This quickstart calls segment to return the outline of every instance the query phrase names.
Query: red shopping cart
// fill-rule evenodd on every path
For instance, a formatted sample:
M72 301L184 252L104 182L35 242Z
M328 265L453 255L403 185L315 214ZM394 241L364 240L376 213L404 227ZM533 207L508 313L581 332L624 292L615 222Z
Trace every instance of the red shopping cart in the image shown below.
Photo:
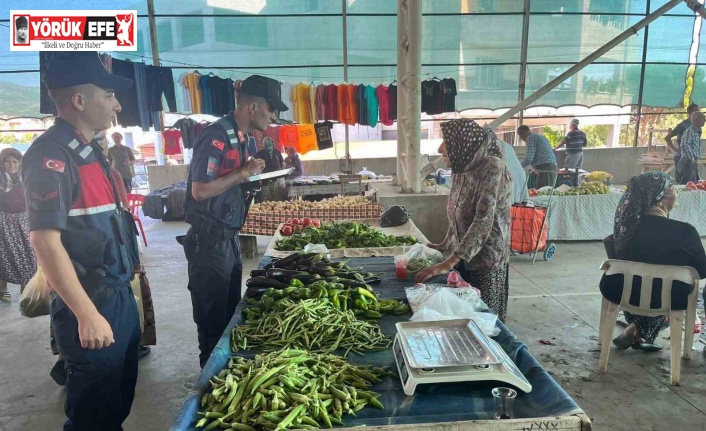
M531 202L527 202L520 204L514 204L511 209L511 251L515 254L530 254L532 257L532 263L534 264L538 252L543 252L544 260L548 261L552 259L556 252L556 244L552 242L547 241L549 209L553 195L553 187L549 194L546 206L542 205L537 205Z

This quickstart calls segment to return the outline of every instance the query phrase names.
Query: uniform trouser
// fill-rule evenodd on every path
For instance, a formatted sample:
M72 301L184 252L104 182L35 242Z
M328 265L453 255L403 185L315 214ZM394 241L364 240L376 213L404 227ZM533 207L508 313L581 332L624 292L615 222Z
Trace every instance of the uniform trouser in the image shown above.
M580 151L575 153L566 153L565 157L564 166L565 169L582 169L583 159L583 153L584 152Z
M68 418L64 425L64 431L122 431L122 424L129 414L133 400L138 371L137 359L138 345L140 337L139 319L135 300L129 284L116 288L114 293L101 304L96 304L98 310L111 326L115 343L103 349L82 349L79 338L77 318L60 297L56 296L52 302L51 315L54 334L58 348L66 363L67 371L65 412Z
M201 368L205 365L232 317L241 297L242 265L239 242L237 233L231 237L213 240L203 240L195 236L191 227L183 242L185 254L188 262L189 290L191 294L194 321L197 326L198 338L200 353L199 357Z

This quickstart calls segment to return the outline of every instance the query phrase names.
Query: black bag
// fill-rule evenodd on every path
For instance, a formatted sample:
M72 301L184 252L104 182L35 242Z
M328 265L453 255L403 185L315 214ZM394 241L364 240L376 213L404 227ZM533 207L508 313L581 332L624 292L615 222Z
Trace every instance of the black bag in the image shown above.
M381 227L393 227L402 225L406 223L410 218L410 213L406 210L404 206L394 205L386 210L381 217Z

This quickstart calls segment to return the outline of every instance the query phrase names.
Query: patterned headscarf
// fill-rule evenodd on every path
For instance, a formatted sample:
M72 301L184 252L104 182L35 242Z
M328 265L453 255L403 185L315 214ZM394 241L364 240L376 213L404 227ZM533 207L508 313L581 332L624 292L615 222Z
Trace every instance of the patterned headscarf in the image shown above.
M635 234L645 212L658 202L663 199L668 190L674 185L674 178L662 172L651 172L635 176L629 181L626 192L622 197L616 211L614 229L614 241L616 254L619 259L626 260L632 260L632 242Z
M6 192L13 188L16 185L21 185L22 183L20 174L11 175L10 173L5 170L4 162L7 157L11 156L17 159L21 164L22 157L22 153L17 149L10 147L11 148L6 148L0 151L0 189Z
M482 127L472 120L468 119L457 119L442 123L440 127L442 132L448 155L451 162L452 173L462 173L472 169L490 156L502 157L497 145L497 138L491 129Z

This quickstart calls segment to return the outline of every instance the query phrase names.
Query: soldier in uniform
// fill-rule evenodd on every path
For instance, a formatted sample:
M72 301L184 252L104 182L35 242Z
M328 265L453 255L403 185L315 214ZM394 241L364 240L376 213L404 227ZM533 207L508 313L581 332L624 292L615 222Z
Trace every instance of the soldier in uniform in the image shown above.
M25 156L22 174L26 189L31 244L49 283L57 295L51 303L52 324L57 345L67 367L65 431L82 430L120 430L131 409L137 376L137 352L140 335L138 311L130 286L134 266L138 261L136 230L129 212L122 205L106 157L94 139L97 132L107 129L121 108L113 91L130 88L132 81L112 75L104 67L96 53L66 53L50 61L43 78L59 113L55 124L35 140Z
M191 295L194 320L197 326L201 368L206 363L232 316L241 296L242 263L239 244L238 233L243 224L252 196L240 185L251 176L261 173L266 163L260 159L249 159L247 154L248 134L255 130L264 131L275 118L276 111L284 111L289 108L282 102L279 81L254 74L244 80L239 90L237 109L204 129L195 142L187 185L185 208L186 220L191 226L185 237L177 238L183 245L188 264L189 283L188 288Z

